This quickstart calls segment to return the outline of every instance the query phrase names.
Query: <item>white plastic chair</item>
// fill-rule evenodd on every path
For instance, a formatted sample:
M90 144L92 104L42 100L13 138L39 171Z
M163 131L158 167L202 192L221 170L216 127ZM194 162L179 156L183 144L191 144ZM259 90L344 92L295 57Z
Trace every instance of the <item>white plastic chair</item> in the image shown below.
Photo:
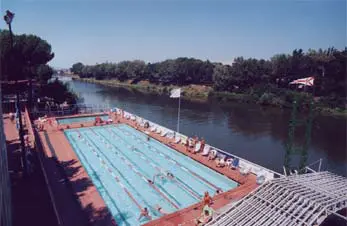
M201 155L204 156L208 156L210 152L210 148L207 146L205 146L203 151Z
M199 152L201 145L200 141L199 143L197 143L195 147L194 152L195 153Z

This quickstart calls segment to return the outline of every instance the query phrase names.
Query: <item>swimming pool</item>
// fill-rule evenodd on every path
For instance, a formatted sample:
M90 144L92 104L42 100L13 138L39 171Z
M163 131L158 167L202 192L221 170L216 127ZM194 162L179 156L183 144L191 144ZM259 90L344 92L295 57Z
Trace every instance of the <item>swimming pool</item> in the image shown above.
M138 220L141 208L147 207L153 220L162 216L154 207L158 205L166 212L170 213L189 206L200 201L206 190L213 196L218 187L225 191L236 187L237 183L165 145L154 139L147 140L147 135L125 124L118 124L95 127L64 130L65 134L73 148L116 221L118 225L140 225L149 221L145 218ZM170 179L166 176L169 171L174 177ZM149 184L148 179L155 182Z
M91 122L95 120L95 118L97 115L93 116L91 116L77 117L65 118L57 119L58 124L67 124L76 123ZM99 115L102 120L106 120L108 119L108 115Z

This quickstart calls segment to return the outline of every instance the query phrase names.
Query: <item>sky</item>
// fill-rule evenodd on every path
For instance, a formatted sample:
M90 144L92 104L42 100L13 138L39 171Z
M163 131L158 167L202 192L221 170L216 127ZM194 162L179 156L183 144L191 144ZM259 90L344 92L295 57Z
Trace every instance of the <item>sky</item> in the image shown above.
M286 0L2 0L0 4L2 15L8 9L16 14L11 28L15 34L29 33L34 34L48 41L52 46L55 56L49 65L60 68L68 68L75 63L93 64L105 62L115 62L138 59L148 62L155 62L180 57L191 57L230 64L236 56L268 59L275 54L282 53L291 53L295 48L310 49L327 48L332 46L342 50L346 45L346 0L308 0L304 1ZM0 23L1 30L7 27L3 19Z

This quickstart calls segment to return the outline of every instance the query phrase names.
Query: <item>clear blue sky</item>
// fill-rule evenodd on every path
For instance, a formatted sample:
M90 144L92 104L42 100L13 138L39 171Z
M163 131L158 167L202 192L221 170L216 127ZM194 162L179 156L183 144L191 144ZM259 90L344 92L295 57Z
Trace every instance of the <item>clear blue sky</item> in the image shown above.
M48 41L52 46L55 56L50 65L58 67L68 68L74 63L80 61L86 64L93 64L107 61L114 62L125 60L140 59L150 62L154 62L183 56L227 63L231 63L234 57L239 56L261 58L268 58L277 53L289 53L296 48L325 48L332 46L342 50L346 44L346 0L309 0L305 1L281 0L121 0L2 0L2 15L7 8L16 13L13 23L13 31L18 34L23 33L31 33L39 36ZM5 28L5 22L1 21L1 28Z

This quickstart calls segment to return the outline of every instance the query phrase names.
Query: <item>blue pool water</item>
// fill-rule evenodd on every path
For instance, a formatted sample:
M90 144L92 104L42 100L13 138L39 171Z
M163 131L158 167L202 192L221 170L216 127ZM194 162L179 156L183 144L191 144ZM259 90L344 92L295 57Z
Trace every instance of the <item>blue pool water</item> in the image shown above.
M77 123L90 122L94 121L96 116L87 116L83 117L75 117L67 118L57 119L58 124L66 124ZM108 119L108 115L103 115L99 117L103 120L107 120Z
M138 225L146 223L149 219L143 218L139 221L140 208L148 207L152 219L160 218L161 214L157 212L155 206L159 205L166 212L170 213L189 206L200 201L206 190L213 196L218 186L224 191L237 187L237 183L180 153L154 139L147 140L147 135L138 131L131 127L123 124L65 130L65 134L76 153L112 214L119 225ZM167 172L173 173L174 179L162 176L153 177L156 174L167 175ZM154 181L154 185L148 184L148 179Z

